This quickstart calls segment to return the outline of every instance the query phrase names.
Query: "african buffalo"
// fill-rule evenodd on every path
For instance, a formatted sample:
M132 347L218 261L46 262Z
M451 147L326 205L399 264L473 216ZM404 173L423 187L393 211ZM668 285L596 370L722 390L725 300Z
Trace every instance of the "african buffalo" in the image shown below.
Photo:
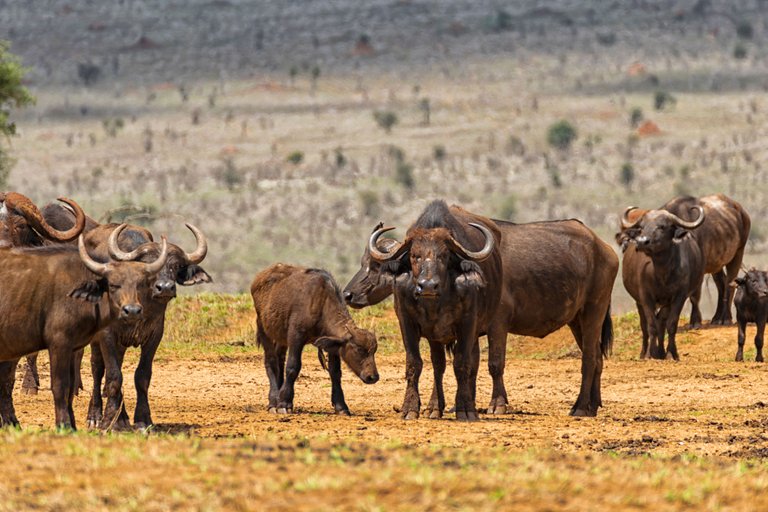
M690 234L705 221L705 212L701 206L696 205L691 207L698 212L698 217L692 221L686 221L666 210L650 210L632 222L629 216L636 207L629 207L622 217L622 228L627 232L632 245L624 253L622 275L625 288L636 301L643 333L643 344L640 358L654 357L662 359L666 356L679 360L675 339L680 314L686 299L690 298L694 308L698 310L699 295L704 274L704 259L699 244ZM669 335L668 350L664 349L665 331Z
M193 253L187 253L175 244L167 243L167 262L157 274L149 296L141 298L145 308L143 318L133 326L115 325L95 335L91 342L91 368L94 385L88 412L88 426L92 428L107 427L126 429L131 425L124 405L122 391L122 363L126 349L138 345L141 349L140 359L134 377L137 394L137 401L134 414L134 425L141 428L152 425L152 421L148 398L154 356L164 333L164 316L168 302L176 296L176 284L187 286L211 282L211 278L199 264L207 255L207 242L203 233L191 224L186 224L195 236L197 245ZM116 224L100 224L86 216L85 244L90 253L101 259L115 258L119 260L154 261L161 248L153 239L151 233L141 226L127 225L117 231L117 245L110 250L107 240L120 227ZM43 214L50 224L62 229L74 223L72 212L58 205L47 205L43 210ZM103 409L102 392L102 380L106 377L104 388L108 404ZM25 375L24 383L29 382Z
M578 221L570 220L517 224L499 220L492 220L501 232L502 291L501 300L489 333L489 370L493 378L493 389L489 411L498 414L506 412L508 402L503 380L507 333L543 337L568 324L582 352L582 384L579 396L571 411L573 415L594 416L601 402L600 385L602 358L610 351L612 340L612 325L610 315L610 296L619 263L614 252L588 228ZM392 291L392 280L387 278L388 271L378 260L371 258L370 247L366 247L360 270L345 287L345 298L351 307L362 307L380 302ZM437 384L428 408L432 417L440 417L442 413L437 404ZM436 365L435 380L441 390L442 373ZM453 205L448 211L459 214L465 210ZM377 248L381 251L381 238L376 238Z
M477 420L475 394L479 352L478 336L487 332L499 304L502 273L499 246L501 236L497 227L491 220L457 208L450 210L443 201L433 201L407 231L405 240L384 253L377 245L380 234L395 228L380 228L371 235L367 249L372 259L387 264L385 272L391 273L394 280L395 309L400 326L406 353L406 392L401 412L405 420L419 417L421 402L417 386L423 365L419 350L419 339L424 336L429 341L431 358L435 369L435 403L429 404L440 416L445 405L440 372L444 371L446 347L453 351L457 387L455 407L457 420Z
M307 343L316 345L321 363L326 367L323 352L328 354L327 368L332 382L331 402L337 414L350 415L341 386L341 359L365 384L374 384L379 378L374 358L377 347L375 335L356 326L345 305L338 285L327 271L277 263L256 274L250 288L257 317L256 341L265 350L265 367L270 383L268 411L275 413L290 413L293 409L294 385L301 368L301 352Z
M711 324L728 324L732 323L731 304L733 297L730 285L736 277L740 268L751 225L750 217L739 203L722 194L716 194L697 198L686 196L675 197L658 209L667 211L686 221L693 220L691 216L695 206L701 206L705 214L704 223L691 233L701 249L705 268L703 273L712 275L718 291L717 305ZM701 325L702 316L697 303L692 305L690 320L691 326L696 327ZM626 232L628 228L622 228L621 232L616 235L617 242L625 251L630 235ZM649 210L636 209L630 212L627 220L631 224Z
M76 425L72 407L74 371L73 351L83 347L94 334L114 323L134 323L142 317L143 307L141 300L165 263L168 251L164 237L159 257L151 263L110 261L103 263L95 260L88 254L80 234L77 248L62 245L36 248L0 249L0 282L3 288L0 298L0 417L3 424L18 424L12 402L13 376L19 357L48 348L50 359L52 388L54 397L56 425L75 429ZM110 246L116 245L116 236L109 239Z
M738 349L735 357L735 361L743 361L743 350L746 332L746 324L753 321L756 325L757 331L755 336L756 362L764 362L762 351L766 321L768 317L768 272L756 270L752 267L744 276L736 278L737 289L735 295L736 314L738 325Z

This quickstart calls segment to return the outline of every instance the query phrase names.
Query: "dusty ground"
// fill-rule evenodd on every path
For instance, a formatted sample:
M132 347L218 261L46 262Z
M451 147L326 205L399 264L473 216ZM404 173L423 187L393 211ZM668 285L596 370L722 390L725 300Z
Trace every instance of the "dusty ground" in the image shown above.
M512 413L467 424L452 419L403 422L397 412L404 393L403 353L389 349L378 358L381 382L367 387L346 371L343 384L353 416L348 418L331 415L329 379L317 362L313 349L307 349L296 391L296 414L277 417L266 412L267 383L260 350L248 347L237 356L202 352L183 358L160 354L150 394L156 428L146 439L140 435L46 434L53 422L51 393L46 389L36 396L16 395L16 408L25 431L6 434L0 456L24 459L26 470L8 480L6 506L77 506L165 509L177 507L254 509L256 500L267 508L323 509L330 506L355 510L496 508L576 510L592 505L639 509L749 509L764 504L767 482L764 459L768 454L768 366L733 362L736 327L711 328L679 334L681 361L637 361L638 336L633 318L617 320L615 355L607 362L603 379L604 407L596 419L574 419L566 415L579 387L579 360L569 333L561 331L544 340L510 337L506 378ZM54 491L43 485L31 499L27 489L43 475L67 474L68 468L78 468L70 478L55 477ZM490 379L484 369L480 373L478 395L482 408L490 397ZM91 385L86 382L86 392L76 400L76 416L83 423ZM431 370L426 356L421 388L424 401L431 388ZM131 411L135 396L129 384L126 399ZM447 396L454 393L454 380L449 370ZM43 388L48 386L46 365L42 366ZM746 356L754 361L754 348Z

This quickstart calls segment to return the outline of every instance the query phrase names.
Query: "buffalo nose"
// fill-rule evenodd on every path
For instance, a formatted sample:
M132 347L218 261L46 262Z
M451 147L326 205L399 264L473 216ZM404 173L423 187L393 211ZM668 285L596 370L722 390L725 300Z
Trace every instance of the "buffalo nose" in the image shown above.
M647 246L650 240L647 236L640 236L635 239L636 244L639 246Z
M373 384L379 381L379 377L378 373L374 373L369 375L365 377L364 382L367 384Z
M418 289L419 293L436 293L438 285L438 282L434 279L420 279L418 282Z
M165 280L161 281L157 281L155 284L155 290L156 294L160 295L175 294L176 290L176 282L169 280Z
M136 317L140 315L142 311L142 306L137 304L129 304L122 307L122 315L125 317Z
M350 303L353 297L353 296L352 292L346 291L343 292L343 297L345 301L345 302Z

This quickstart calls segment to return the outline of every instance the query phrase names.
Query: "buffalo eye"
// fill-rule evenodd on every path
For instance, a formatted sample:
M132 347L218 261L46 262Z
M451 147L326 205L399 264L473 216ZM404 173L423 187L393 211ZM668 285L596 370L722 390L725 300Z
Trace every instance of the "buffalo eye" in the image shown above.
M122 288L121 287L121 286L117 284L111 284L110 282L109 287L110 291L116 291Z

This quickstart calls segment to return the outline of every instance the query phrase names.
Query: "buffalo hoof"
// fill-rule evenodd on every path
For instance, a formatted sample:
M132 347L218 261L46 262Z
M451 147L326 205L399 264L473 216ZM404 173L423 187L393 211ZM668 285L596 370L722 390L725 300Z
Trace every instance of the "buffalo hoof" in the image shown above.
M596 411L594 411L586 409L574 408L570 413L571 416L576 417L596 417L597 415Z
M268 409L268 413L273 414L277 414L277 407L271 406Z
M403 419L406 420L414 420L419 418L419 412L417 411L408 411L403 414Z
M442 417L442 412L438 409L433 409L429 411L429 416L427 416L431 419L441 419Z
M0 416L0 428L11 428L20 429L21 427L19 422L15 415L13 415L7 418Z
M38 388L36 387L23 387L22 385L21 393L27 395L37 395L38 393Z
M697 329L701 329L702 327L702 323L698 322L694 323L691 323L686 327L690 330Z
M760 363L764 362L763 356L760 354L759 353L756 357L755 361Z
M348 408L346 409L339 409L335 411L335 414L339 416L350 416L352 415L349 409Z
M743 355L739 354L737 354L735 358L735 361L738 362L743 362Z
M133 429L138 432L146 434L152 431L154 425L151 423L138 422L134 423Z
M668 352L666 355L665 359L668 360L670 360L679 361L679 357L678 355L671 352Z
M507 414L508 410L508 405L506 399L503 397L499 397L491 400L491 401L488 407L488 414L499 415Z
M465 421L472 422L480 420L476 411L456 411L456 419L459 421Z
M279 414L291 414L293 411L292 407L278 407L276 411L278 415Z
M86 422L86 428L89 430L96 430L100 429L101 425L101 424L100 420L88 419Z

